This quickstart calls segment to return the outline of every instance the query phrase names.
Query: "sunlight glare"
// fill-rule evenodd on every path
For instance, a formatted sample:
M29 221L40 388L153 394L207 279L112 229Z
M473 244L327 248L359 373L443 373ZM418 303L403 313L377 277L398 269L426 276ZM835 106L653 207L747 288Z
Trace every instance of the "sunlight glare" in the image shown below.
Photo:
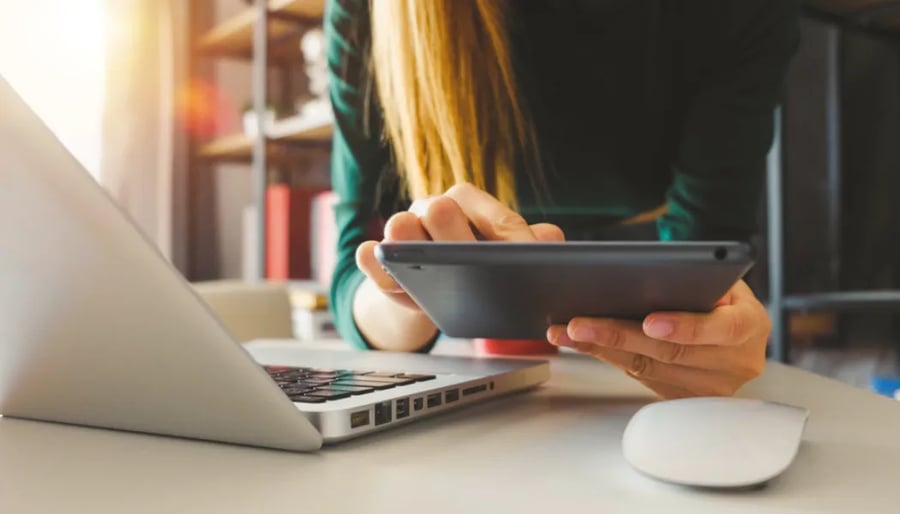
M13 86L86 168L96 176L100 166L101 130L105 76L105 0L0 0L0 12L4 13L0 20L0 74Z

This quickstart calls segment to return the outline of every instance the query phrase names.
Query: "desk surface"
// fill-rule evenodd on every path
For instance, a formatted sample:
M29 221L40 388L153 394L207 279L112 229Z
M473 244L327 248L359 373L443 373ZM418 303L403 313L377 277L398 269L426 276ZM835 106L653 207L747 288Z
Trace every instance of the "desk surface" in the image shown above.
M0 418L0 512L21 513L226 512L385 513L412 512L668 512L897 512L900 507L900 403L786 366L771 364L763 377L748 386L741 394L807 406L812 412L798 458L787 473L762 490L739 493L702 492L656 482L631 470L620 453L620 436L631 415L651 398L640 385L592 359L568 353L552 360L553 378L540 391L514 396L308 454L298 454ZM441 343L438 353L466 353L461 343ZM252 351L265 351L267 343L259 343Z

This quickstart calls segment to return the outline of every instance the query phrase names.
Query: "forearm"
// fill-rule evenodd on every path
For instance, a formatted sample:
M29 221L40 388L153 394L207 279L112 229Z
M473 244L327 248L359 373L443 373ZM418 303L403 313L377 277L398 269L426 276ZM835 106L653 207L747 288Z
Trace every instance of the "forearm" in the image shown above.
M371 346L380 350L408 352L420 350L435 338L438 329L424 313L401 305L393 301L380 291L370 279L365 279L357 289L353 301L353 317L357 327Z

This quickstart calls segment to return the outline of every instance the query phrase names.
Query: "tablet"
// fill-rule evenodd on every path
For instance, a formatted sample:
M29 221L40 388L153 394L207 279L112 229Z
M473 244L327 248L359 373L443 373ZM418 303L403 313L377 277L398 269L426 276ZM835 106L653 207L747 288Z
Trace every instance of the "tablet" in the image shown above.
M754 264L750 245L734 242L564 242L560 243L454 242L392 242L379 244L375 253L384 268L411 296L445 335L464 338L544 339L549 324L566 323L574 317L605 317L639 320L651 312L664 311L709 312L724 294Z

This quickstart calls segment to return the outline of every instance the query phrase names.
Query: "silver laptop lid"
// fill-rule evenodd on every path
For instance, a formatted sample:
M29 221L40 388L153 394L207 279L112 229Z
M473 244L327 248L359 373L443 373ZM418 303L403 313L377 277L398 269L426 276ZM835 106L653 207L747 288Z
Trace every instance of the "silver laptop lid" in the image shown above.
M127 218L1 77L0 82L0 278L0 414L11 416L295 450L310 450L321 446L321 436L270 379L231 338L189 286Z

